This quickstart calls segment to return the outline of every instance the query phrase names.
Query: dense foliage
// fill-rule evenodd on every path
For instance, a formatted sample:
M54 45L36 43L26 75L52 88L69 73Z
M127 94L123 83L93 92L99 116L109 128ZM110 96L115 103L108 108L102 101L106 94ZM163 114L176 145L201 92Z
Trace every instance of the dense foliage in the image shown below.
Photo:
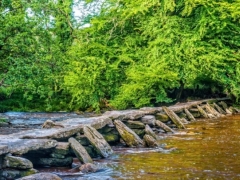
M88 7L94 13L86 15L80 22L73 14L73 6L76 2L71 0L45 1L3 0L1 4L0 33L0 110L85 110L89 108L97 110L103 107L107 107L123 109L129 107L151 106L157 103L170 102L184 97L191 96L209 97L217 95L226 95L239 102L240 90L240 0L143 0L131 0L80 1L84 7ZM82 26L85 22L90 22L90 27ZM102 8L96 12L100 3Z

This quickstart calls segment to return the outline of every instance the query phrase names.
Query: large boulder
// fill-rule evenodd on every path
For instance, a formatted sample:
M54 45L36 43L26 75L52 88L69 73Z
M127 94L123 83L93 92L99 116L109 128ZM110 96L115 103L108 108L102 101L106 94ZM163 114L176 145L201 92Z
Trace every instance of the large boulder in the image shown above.
M33 166L32 162L27 159L21 157L17 157L9 155L7 155L6 157L5 155L4 161L4 165L2 165L6 168L24 169L29 169L33 168Z
M54 174L50 173L36 173L38 174L30 175L22 178L16 179L19 180L62 180L60 177Z

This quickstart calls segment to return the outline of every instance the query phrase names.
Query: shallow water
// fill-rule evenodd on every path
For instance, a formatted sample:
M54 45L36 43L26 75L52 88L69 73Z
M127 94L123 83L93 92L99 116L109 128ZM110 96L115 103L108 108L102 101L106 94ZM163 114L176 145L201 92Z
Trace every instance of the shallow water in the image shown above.
M158 142L165 145L166 150L146 149L114 148L115 154L107 159L101 159L95 160L98 165L102 167L101 171L86 175L79 174L79 171L71 171L65 168L40 169L40 171L46 171L53 172L59 175L64 179L74 179L78 180L83 179L136 179L144 179L148 180L155 179L192 179L206 179L233 180L240 179L240 115L235 115L224 118L212 120L198 121L187 125L187 130L179 131L177 134L165 137Z

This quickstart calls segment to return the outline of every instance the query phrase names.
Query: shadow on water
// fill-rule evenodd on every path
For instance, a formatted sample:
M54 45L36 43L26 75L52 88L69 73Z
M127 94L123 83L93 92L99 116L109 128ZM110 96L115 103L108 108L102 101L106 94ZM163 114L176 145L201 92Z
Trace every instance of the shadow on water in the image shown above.
M58 172L48 169L49 170L61 176L64 180L101 179L145 179L149 180L154 179L218 179L240 179L240 126L240 115L236 115L220 119L206 120L198 121L187 125L187 129L180 132L174 135L167 136L159 141L160 143L165 145L164 149L148 149L118 148L114 148L115 154L107 159L98 159L94 161L100 166L102 166L101 170L95 173L85 175L72 173L68 174L69 170L64 170L58 169ZM76 173L79 173L77 169Z

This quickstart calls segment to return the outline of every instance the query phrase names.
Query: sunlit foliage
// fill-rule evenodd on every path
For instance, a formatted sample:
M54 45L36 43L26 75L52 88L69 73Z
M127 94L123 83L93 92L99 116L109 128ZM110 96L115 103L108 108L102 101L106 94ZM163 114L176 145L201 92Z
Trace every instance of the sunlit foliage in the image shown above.
M184 90L198 91L204 89L208 89L203 97L210 97L217 94L226 95L239 103L240 87L240 0L214 0L210 1L204 0L124 0L86 1L86 7L91 7L88 3L101 7L99 13L95 11L80 22L77 21L73 14L73 1L35 1L26 4L24 0L3 0L1 5L0 32L0 97L3 103L12 100L16 103L6 103L6 109L12 107L29 110L31 108L49 110L85 110L90 107L94 110L101 110L103 101L107 107L123 109L129 107L151 106L157 103L168 102L181 99ZM90 23L87 28L83 23ZM41 107L37 107L41 103Z

